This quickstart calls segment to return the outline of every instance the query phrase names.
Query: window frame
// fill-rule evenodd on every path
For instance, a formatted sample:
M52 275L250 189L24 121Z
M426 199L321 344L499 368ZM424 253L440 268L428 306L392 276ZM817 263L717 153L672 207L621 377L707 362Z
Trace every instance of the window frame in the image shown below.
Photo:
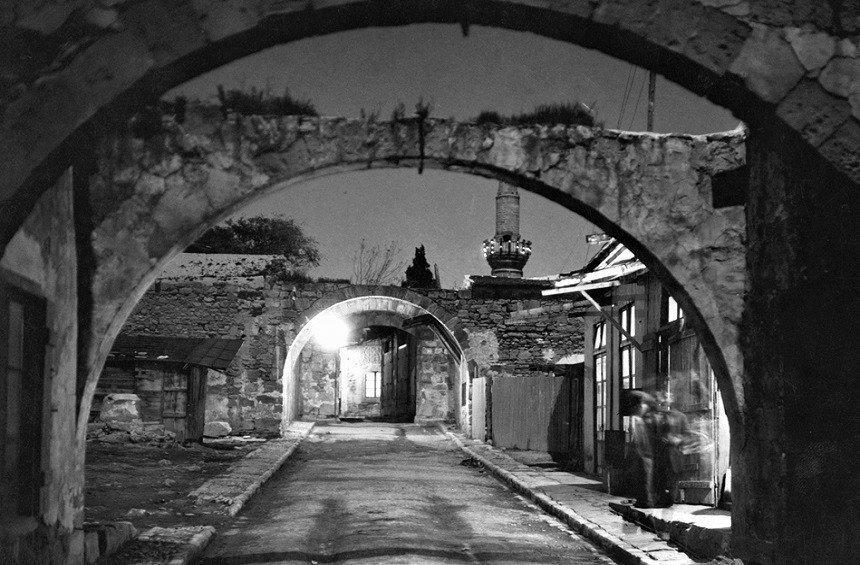
M685 317L683 309L674 297L664 290L664 296L663 300L661 318L664 326L665 325L676 323L683 324Z
M364 399L379 399L381 396L381 371L366 371L364 377ZM372 382L372 392L377 393L374 395L368 395L368 384Z
M609 382L608 359L608 326L605 320L601 319L593 324L593 369L595 424L594 430L597 441L603 440L604 432L608 427L608 416L609 394L608 386Z
M38 516L40 509L40 493L44 480L42 469L42 452L43 446L42 429L45 416L44 404L45 358L49 336L46 328L47 302L44 297L31 291L29 284L19 285L9 281L4 270L0 275L0 381L0 462L0 496L4 497L6 512L4 519L29 518ZM9 396L13 371L18 373L19 386L16 391L17 428L15 436L22 440L14 447L14 463L9 464L10 454L6 441L10 400ZM20 367L14 368L10 362L10 354L13 340L10 325L12 304L21 304L20 343Z
M619 390L631 390L637 388L636 354L633 341L626 336L622 332L618 332L619 339L618 350L619 359L618 382ZM622 327L631 337L636 338L636 311L635 302L631 302L619 308L619 320ZM630 416L622 416L622 428L626 433L626 441L632 441L632 420ZM625 359L626 363L627 374L625 374Z

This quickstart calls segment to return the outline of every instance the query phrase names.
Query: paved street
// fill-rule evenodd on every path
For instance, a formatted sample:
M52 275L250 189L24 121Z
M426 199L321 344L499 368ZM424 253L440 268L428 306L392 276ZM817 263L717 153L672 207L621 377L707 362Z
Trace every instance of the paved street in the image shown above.
M439 431L408 424L363 424L318 425L297 453L260 492L230 527L221 530L207 550L205 563L611 563L596 548L473 466L461 464L466 457Z

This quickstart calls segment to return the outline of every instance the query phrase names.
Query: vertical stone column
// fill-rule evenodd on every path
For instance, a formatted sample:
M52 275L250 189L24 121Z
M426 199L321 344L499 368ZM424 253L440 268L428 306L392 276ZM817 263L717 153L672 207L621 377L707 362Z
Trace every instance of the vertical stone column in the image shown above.
M498 188L496 199L496 236L510 235L514 239L518 239L520 232L520 199L517 187L512 185L500 182Z
M732 517L733 556L752 562L843 563L856 561L856 515L850 500L857 498L858 476L856 472L857 432L857 371L856 338L857 302L856 295L857 221L857 186L821 158L793 132L779 126L758 124L747 143L750 180L747 205L749 286L745 298L741 343L744 360L743 386L745 395L742 430L733 430L731 454L733 504Z
M12 557L13 562L29 563L84 562L83 499L85 433L86 419L82 414L81 429L77 428L76 395L78 324L78 273L73 202L73 173L70 167L42 195L33 211L8 244L0 260L0 274L8 283L47 300L45 358L43 377L43 406L26 406L22 409L42 409L41 476L32 479L40 482L40 504L35 526L10 530L12 535L0 540L0 555Z

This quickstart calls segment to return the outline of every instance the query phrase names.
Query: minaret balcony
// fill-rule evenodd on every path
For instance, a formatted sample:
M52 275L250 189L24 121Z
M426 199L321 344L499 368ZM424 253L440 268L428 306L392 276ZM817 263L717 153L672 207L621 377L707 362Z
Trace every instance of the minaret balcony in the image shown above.
M498 235L483 242L483 252L484 256L491 267L493 276L516 278L522 278L522 271L532 252L530 241L509 235Z

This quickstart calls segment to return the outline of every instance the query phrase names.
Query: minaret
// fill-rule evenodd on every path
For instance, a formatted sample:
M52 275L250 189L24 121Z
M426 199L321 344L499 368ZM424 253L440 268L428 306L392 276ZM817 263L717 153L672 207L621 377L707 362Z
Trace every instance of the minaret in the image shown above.
M522 270L531 253L531 242L520 237L519 225L520 198L516 186L500 182L496 197L496 235L491 239L485 240L483 244L483 253L492 269L492 276L511 278L523 278Z

